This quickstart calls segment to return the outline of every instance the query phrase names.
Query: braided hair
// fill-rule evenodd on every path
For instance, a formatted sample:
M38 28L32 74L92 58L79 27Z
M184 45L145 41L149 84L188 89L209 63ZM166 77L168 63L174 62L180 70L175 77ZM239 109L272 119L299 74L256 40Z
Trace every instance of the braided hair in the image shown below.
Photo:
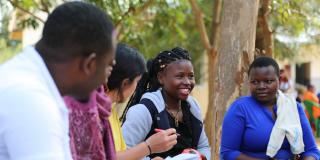
M123 114L120 119L120 120L124 122L124 119L129 108L139 102L143 94L147 92L152 92L158 90L161 86L157 78L157 74L165 69L167 65L175 61L180 60L186 60L191 61L191 58L188 51L182 48L178 47L176 47L169 51L163 51L161 52L153 59L148 60L147 65L147 72L144 73L141 78L138 84L125 109Z

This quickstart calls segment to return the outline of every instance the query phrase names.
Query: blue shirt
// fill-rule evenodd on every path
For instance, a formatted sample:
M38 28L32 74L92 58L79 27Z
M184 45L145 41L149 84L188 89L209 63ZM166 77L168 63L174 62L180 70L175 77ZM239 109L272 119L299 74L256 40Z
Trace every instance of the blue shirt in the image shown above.
M225 160L233 160L237 157L242 153L248 156L258 158L264 159L268 159L266 152L271 132L273 127L275 123L275 120L273 120L271 111L257 101L251 96L245 96L247 97L242 97L235 101L230 107L226 114L223 122L221 143L220 154L221 158ZM303 133L303 139L305 147L305 151L301 156L313 156L317 160L319 159L320 155L319 151L315 142L309 122L302 108L300 103L297 103L298 110L302 129ZM281 148L275 156L274 158L279 159L288 159L294 157L290 150L290 146L286 138L283 143ZM276 112L276 105L274 110Z

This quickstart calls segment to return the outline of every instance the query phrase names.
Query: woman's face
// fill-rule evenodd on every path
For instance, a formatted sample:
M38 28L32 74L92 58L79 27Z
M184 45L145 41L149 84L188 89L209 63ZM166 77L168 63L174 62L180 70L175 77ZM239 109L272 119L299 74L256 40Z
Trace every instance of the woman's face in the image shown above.
M141 78L141 75L137 75L133 81L129 81L129 79L127 79L123 80L127 82L123 82L124 84L122 88L123 88L122 93L119 94L122 94L119 99L118 102L118 103L122 103L126 101L133 93L136 88L137 84Z
M269 65L271 66L263 67L252 68L249 74L250 87L251 95L257 100L261 103L266 105L275 103L277 91L279 87L279 79L273 66Z
M193 67L190 61L186 60L178 60L167 65L167 66L164 71L158 74L158 79L163 88L167 95L175 99L186 100L194 87L195 83L195 81Z

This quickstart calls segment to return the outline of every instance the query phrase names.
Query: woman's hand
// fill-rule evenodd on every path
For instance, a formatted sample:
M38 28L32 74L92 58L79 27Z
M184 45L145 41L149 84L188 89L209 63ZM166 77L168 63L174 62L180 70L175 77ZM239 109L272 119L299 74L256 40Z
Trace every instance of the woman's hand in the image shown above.
M315 158L311 156L307 157L304 157L303 160L315 160Z
M177 139L176 130L172 128L169 129L160 131L160 132L154 134L147 139L146 142L150 147L151 151L151 153L159 153L167 151L173 147L177 142Z
M164 159L160 157L156 157L151 160L164 160Z

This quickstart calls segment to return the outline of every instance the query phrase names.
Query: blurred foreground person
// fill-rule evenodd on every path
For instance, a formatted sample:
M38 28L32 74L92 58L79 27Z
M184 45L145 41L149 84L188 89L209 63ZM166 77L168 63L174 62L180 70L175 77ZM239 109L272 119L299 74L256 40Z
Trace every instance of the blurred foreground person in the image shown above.
M70 152L69 138L68 111L61 96L68 95L82 101L87 101L91 92L103 83L111 72L114 61L114 51L113 28L111 21L104 12L93 5L81 2L70 2L58 6L49 16L45 23L41 39L37 42L35 46L30 46L24 49L22 53L0 66L0 160L72 160Z

